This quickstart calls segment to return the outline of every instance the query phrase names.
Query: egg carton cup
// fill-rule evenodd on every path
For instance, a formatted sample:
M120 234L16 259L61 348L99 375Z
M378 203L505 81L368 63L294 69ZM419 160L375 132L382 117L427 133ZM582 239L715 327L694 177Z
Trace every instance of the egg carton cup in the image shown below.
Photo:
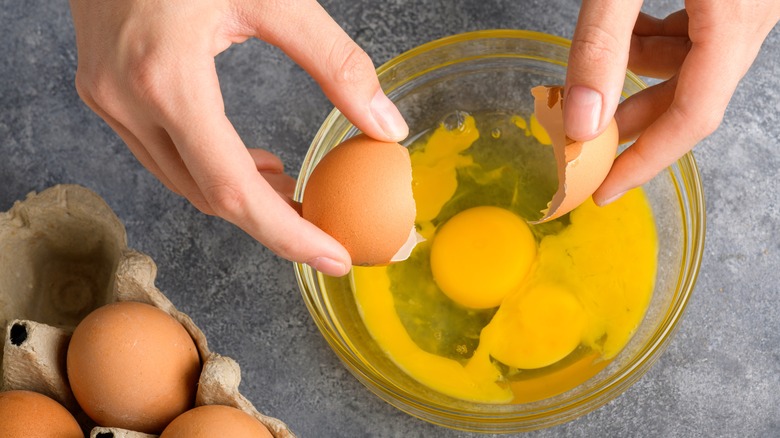
M1 390L23 389L45 394L65 406L93 438L146 438L154 435L117 428L96 426L79 407L68 384L66 370L66 357L69 340L77 324L94 309L114 301L134 301L150 304L168 313L184 326L197 346L203 364L194 405L218 404L238 408L250 414L266 426L275 438L296 438L282 421L260 413L238 390L241 374L238 362L210 351L205 336L188 315L178 311L172 303L155 285L157 266L149 256L128 248L125 228L109 206L94 192L77 185L58 185L38 193L30 193L25 200L16 202L8 212L0 213L0 328L5 328L0 360Z

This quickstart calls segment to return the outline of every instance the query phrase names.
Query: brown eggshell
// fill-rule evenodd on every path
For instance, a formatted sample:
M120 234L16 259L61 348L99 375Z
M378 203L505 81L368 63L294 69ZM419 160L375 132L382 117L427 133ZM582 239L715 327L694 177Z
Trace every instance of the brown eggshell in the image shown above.
M0 344L0 371L3 390L28 390L49 396L70 410L84 430L90 430L90 438L153 438L158 436L117 427L98 427L84 414L72 394L66 375L66 358L69 340L76 325L95 308L114 301L130 301L147 303L169 314L185 327L198 349L203 362L195 403L230 405L247 412L267 427L275 438L292 438L296 437L282 421L259 412L239 390L241 375L239 364L230 358L211 352L204 334L187 315L179 311L155 285L157 266L149 256L128 248L124 226L103 199L89 189L76 185L58 185L37 193L30 193L25 200L16 202L8 212L0 212L0 289L18 293L0 294L0 331L5 327L6 341Z
M250 415L236 408L219 405L204 405L185 412L172 421L161 434L160 438L206 438L219 437L244 438L272 438L270 431L261 423Z
M302 216L317 226L340 242L348 250L354 265L380 265L389 263L410 238L413 229L416 209L412 191L412 178L410 157L407 149L399 144L378 141L361 134L345 141L328 152L314 169L306 184L302 206Z
M31 391L17 390L0 392L0 437L39 438L83 438L83 432L74 417L61 405L49 397Z
M67 353L67 373L75 397L82 409L100 426L117 427L149 433L158 433L177 416L193 406L201 367L198 353L194 342L182 325L167 313L151 305L128 301L108 304L90 313L75 329Z
M538 86L530 90L535 99L535 115L552 140L557 166L558 188L547 208L542 211L543 217L534 223L542 223L562 216L580 205L592 195L605 179L615 158L619 142L619 136L617 124L613 118L605 131L594 139L583 142L573 141L566 136L563 121L563 86Z

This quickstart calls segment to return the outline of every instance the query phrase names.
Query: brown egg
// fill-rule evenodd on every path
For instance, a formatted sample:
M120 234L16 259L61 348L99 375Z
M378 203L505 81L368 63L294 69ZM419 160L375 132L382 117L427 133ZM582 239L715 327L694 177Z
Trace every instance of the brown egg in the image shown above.
M191 337L181 324L168 314L152 305L135 302L116 302L96 309L80 322L73 334L67 353L67 373L75 397L86 414L101 426L116 427L149 433L158 433L177 416L193 406L201 366L197 349Z
M354 265L380 265L404 259L408 256L417 241L414 223L416 210L412 190L411 162L407 149L399 144L378 141L361 134L342 142L326 154L314 169L306 184L302 207L302 216L317 226L340 242L348 250Z
M182 414L170 423L161 434L160 438L207 438L220 437L243 438L273 438L272 434L261 422L250 415L236 408L219 405L204 405L190 410Z
M84 435L78 423L68 410L54 400L44 395L29 391L19 390L0 392L0 437L18 438L83 438Z
M562 86L538 86L531 90L535 100L535 115L552 140L557 166L558 188L547 208L541 212L543 217L533 223L540 223L557 218L569 212L581 204L591 196L605 179L616 156L619 140L617 124L613 118L606 130L596 138L583 142L573 141L566 136L563 124L563 106L565 102Z

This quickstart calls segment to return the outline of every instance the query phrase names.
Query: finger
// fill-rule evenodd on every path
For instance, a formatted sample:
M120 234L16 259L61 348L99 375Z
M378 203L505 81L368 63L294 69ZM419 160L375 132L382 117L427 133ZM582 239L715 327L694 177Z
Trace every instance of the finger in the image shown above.
M113 129L125 143L131 152L141 164L161 182L167 188L180 196L184 196L182 192L178 187L168 176L149 152L141 141L127 128L120 122L103 109L89 96L80 92L83 101Z
M642 1L638 0L584 0L582 4L570 51L564 96L564 124L567 136L575 140L583 141L592 139L606 128L614 114L619 101L625 77L632 32Z
M669 15L662 20L641 12L638 16L636 24L633 31L634 35L644 36L688 37L688 27L689 23L687 9L681 9Z
M128 144L131 150L143 149L142 153L147 154L157 165L167 180L176 187L176 193L184 197L200 211L206 214L215 215L215 211L208 203L184 162L168 132L162 127L146 120L127 120L128 130L136 133L140 146Z
M618 106L615 116L619 129L620 137L620 144L634 140L651 124L661 116L669 107L673 101L677 83L677 79L674 77L669 80L657 84L643 90L629 97Z
M81 86L81 82L77 76L77 89L82 100L112 128L124 141L137 160L171 191L185 198L201 211L207 214L214 214L199 191L184 165L169 136L161 127L139 115L150 112L137 109L135 99L123 96L120 92L98 93L96 98L87 86ZM103 89L117 89L104 84Z
M713 132L719 125L731 96L744 72L742 67L729 62L722 62L721 52L723 45L716 41L693 47L681 70L672 104L654 123L649 126L633 145L624 151L615 161L607 177L592 197L599 206L611 202L630 189L642 185L693 148L695 144ZM699 72L709 72L718 74L703 74Z
M129 122L144 139L143 143L133 134L118 122L114 121L111 125L125 140L131 150L143 165L173 191L189 200L195 207L205 214L214 215L214 210L209 206L199 188L181 159L176 148L167 132L163 128L141 121L133 121ZM283 173L283 164L277 156L262 149L249 149L248 151L256 167L279 193L292 198L296 181ZM105 113L105 117L114 119Z
M318 228L300 217L261 175L250 153L225 115L213 60L190 64L188 69L168 72L178 76L164 82L173 86L164 90L168 97L160 108L166 129L177 148L180 155L209 205L218 215L235 224L280 256L295 261L307 263L329 275L345 275L352 261L343 246Z
M688 37L688 12L684 9L671 14L663 19L658 19L647 14L640 13L633 31L628 63L628 68L633 72L640 75L658 78L669 78L677 73L690 48L690 41Z
M280 158L274 154L266 150L258 148L247 148L248 151L253 160L258 171L276 172L280 173L284 171L284 165Z
M284 167L282 162L277 156L266 150L254 148L247 149L255 164L256 168L273 189L283 197L288 204L293 205L292 201L296 184L296 180L290 176L284 173Z
M686 37L648 36L640 36L634 35L631 40L628 63L628 67L633 73L644 76L667 79L675 75L685 59L690 48L690 40Z
M370 58L341 28L315 0L301 0L294 2L265 2L249 14L244 15L246 23L252 30L255 36L279 47L286 53L316 80L326 95L342 113L362 131L374 138L389 141L400 141L408 135L408 127L396 107L383 92L378 81L375 68Z
M290 204L287 200L292 200L296 184L296 180L288 175L283 173L260 172L262 176L277 193L285 198L284 200Z

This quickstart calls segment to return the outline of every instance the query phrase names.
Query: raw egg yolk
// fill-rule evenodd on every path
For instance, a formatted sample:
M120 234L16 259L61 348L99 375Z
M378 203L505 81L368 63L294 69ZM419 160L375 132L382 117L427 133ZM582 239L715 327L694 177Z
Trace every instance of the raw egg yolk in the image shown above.
M511 366L523 369L533 369L548 366L566 357L580 344L586 321L583 309L577 298L567 290L557 285L546 283L535 286L512 302L507 304L508 308L501 307L505 312L493 321L482 334L483 340L493 344L490 353L498 360Z
M527 273L536 255L536 242L529 228L521 218L506 209L490 206L482 206L466 210L454 216L439 229L433 241L431 251L431 268L434 279L441 290L452 300L465 307L481 309L498 306L507 294L518 287Z

